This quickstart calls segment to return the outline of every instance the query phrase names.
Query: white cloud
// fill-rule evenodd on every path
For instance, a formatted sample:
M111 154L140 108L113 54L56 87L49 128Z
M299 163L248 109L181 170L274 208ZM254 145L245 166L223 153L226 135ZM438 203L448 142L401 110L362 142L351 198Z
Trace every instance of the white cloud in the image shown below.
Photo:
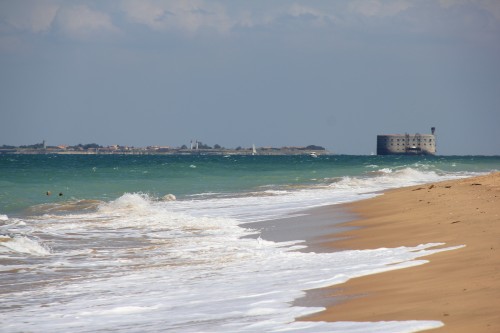
M3 2L0 6L0 19L15 29L29 31L35 33L39 33L47 31L50 29L59 8L59 5L54 1L40 0L42 1L13 1Z
M500 21L500 1L496 0L482 0L479 5L483 8L489 11L496 19Z
M134 22L146 25L154 30L162 30L164 27L164 16L169 12L159 4L156 4L150 1L140 1L140 2L131 0L133 1L125 1L123 4L123 9L127 15L128 19Z
M489 12L495 19L500 21L500 1L496 0L479 0L473 1L471 0L471 2L476 4L481 8Z
M439 0L439 3L443 8L448 9L453 7L457 7L466 5L470 5L485 10L495 17L496 20L500 20L500 1L496 0Z
M288 9L288 14L294 17L298 17L305 16L314 17L315 19L314 21L316 25L324 25L327 21L331 21L335 20L335 17L327 12L319 10L314 8L303 6L298 4L294 4Z
M350 2L349 2L348 6L351 11L361 14L361 15L370 17L373 16L393 16L398 14L412 7L415 2L411 3L410 1L404 0L355 0Z
M100 33L110 33L118 32L118 30L113 24L109 15L105 13L93 10L84 5L73 6L60 8L56 19L58 26L62 31L62 32L71 37L78 38L85 38Z
M300 0L289 2L273 2L264 0L243 2L208 0L125 0L95 1L75 0L71 1L53 0L0 1L0 33L5 32L4 43L13 45L13 39L5 39L6 35L16 36L22 39L20 35L26 32L37 34L55 32L59 32L69 37L78 39L98 36L104 33L114 33L120 31L113 23L113 19L120 23L124 31L133 31L135 24L143 25L155 31L174 31L192 35L209 30L225 34L238 27L252 28L265 26L269 27L286 22L291 25L304 23L318 27L326 27L332 22L344 29L357 28L360 24L360 18L380 18L380 20L362 20L362 25L384 23L384 18L400 15L407 24L408 30L417 31L430 31L436 27L453 26L454 21L458 25L465 25L464 20L474 15L485 17L485 21L475 20L466 22L470 29L482 29L481 24L487 21L484 26L490 25L493 31L497 30L500 19L500 0L434 0L422 1L400 0L350 0L326 2L315 2ZM455 9L453 15L443 16L449 9ZM444 10L440 11L435 6L439 6Z
M58 10L59 6L55 1L49 0L42 0L38 1L8 1L0 2L0 52L15 52L29 50L29 43L21 36L26 33L33 34L39 34L49 32L52 26Z
M440 6L447 9L452 7L456 5L465 3L468 0L439 0L439 2Z
M322 9L295 3L285 6L263 3L245 3L241 4L229 3L222 4L216 1L196 0L144 0L140 1L130 0L123 0L122 9L129 21L147 26L151 29L157 31L177 30L190 34L195 34L201 31L209 29L222 33L227 33L236 27L244 27L249 28L261 26L270 26L284 17L305 18L314 25L324 25L327 21L334 20L334 15Z
M12 33L18 32L43 33L50 32L55 27L69 37L80 38L89 36L96 33L105 32L115 32L119 30L112 23L110 16L106 13L91 9L85 5L77 5L67 2L62 2L55 0L41 0L37 1L12 1L0 3L0 23L3 22Z
M183 31L192 34L206 28L215 30L222 33L228 32L234 23L229 18L226 13L225 7L215 2L208 2L197 0L174 1L170 0L149 0L137 1L132 0L128 1L124 1L122 7L128 19L133 22L143 24L154 30L162 31L171 29Z

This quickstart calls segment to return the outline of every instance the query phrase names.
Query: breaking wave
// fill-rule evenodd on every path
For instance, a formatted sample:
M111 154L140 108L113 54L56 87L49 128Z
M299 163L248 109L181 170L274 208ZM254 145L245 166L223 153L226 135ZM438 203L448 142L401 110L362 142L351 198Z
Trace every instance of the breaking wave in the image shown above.
M452 179L462 178L475 175L471 173L441 173L437 171L420 170L415 168L407 167L399 169L393 168L382 168L375 171L371 171L362 176L355 177L349 176L337 178L329 185L333 188L367 192L372 191L379 191L392 188L411 186L426 183L442 181Z
M25 236L18 236L0 235L0 252L12 252L17 253L28 254L38 256L43 256L50 255L51 253L50 249L35 239L29 238Z

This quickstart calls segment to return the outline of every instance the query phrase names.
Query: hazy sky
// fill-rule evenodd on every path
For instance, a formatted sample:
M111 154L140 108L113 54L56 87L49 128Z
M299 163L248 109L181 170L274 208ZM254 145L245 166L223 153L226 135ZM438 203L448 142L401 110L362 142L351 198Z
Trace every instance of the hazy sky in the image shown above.
M245 146L321 145L336 153L368 154L376 150L376 135L388 133L429 133L431 125L437 128L439 154L500 154L500 1L496 0L334 0L255 0L241 1L98 0L94 1L0 0L0 144L31 144L46 140L49 145L88 143L131 145L135 146L160 145L180 146L195 138L207 144L230 147Z

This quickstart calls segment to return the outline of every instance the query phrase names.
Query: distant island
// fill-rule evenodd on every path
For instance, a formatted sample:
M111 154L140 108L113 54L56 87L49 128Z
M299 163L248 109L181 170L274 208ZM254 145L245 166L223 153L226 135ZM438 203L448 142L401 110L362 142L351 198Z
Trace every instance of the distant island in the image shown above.
M137 147L116 145L104 146L95 143L85 144L80 144L72 146L67 145L49 146L44 142L31 145L16 146L6 145L0 146L0 154L105 154L154 155L152 154L164 155L307 155L314 156L331 154L323 147L315 145L302 146L268 147L246 147L226 148L216 144L213 146L206 145L199 141L191 142L190 146L184 145L180 147L160 146Z

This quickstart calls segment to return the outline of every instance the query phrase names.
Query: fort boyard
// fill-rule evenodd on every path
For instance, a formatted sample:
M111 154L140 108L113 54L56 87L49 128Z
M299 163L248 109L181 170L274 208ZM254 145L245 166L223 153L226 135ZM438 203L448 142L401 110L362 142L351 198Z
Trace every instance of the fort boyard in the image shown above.
M431 127L431 134L418 134L420 133L412 134L386 134L377 136L377 155L436 155L436 146L435 127Z

